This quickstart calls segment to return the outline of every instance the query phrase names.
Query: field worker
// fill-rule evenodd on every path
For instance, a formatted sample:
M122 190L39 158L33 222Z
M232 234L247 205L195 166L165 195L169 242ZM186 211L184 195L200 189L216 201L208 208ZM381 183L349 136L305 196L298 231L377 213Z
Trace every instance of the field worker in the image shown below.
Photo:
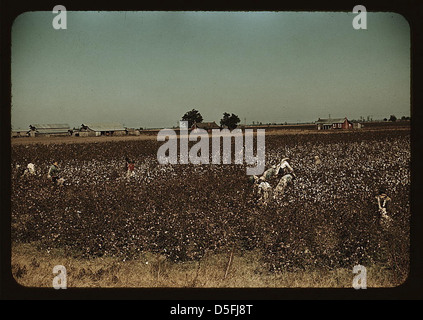
M288 162L289 158L286 157L282 159L279 165L279 169L278 173L282 175L283 176L287 174L289 174L294 178L296 177L293 169Z
M391 219L387 213L387 206L388 204L391 200L387 195L383 189L382 189L376 197L378 204L378 208L382 218L387 220L391 220Z
M259 177L255 175L251 175L253 176L250 176L249 181L252 185L253 187L253 193L255 194L259 194L260 192L259 184L264 180L259 178Z
M320 165L321 164L321 160L320 160L319 156L316 155L315 158L315 163L316 165Z
M27 169L29 173L30 174L34 175L35 173L35 165L32 163L30 163L27 165Z
M283 194L287 186L292 183L293 177L292 175L288 173L281 178L278 184L275 188L273 197L275 198L279 195Z
M128 178L133 176L134 172L134 162L130 160L127 158L126 157L127 161L127 168L126 177Z
M272 165L271 167L264 172L261 178L264 178L261 180L266 180L270 179L274 176L277 176L278 174L280 169L280 165L276 166L277 165Z
M280 167L279 174L282 175L282 176L278 184L275 188L273 197L275 198L279 195L283 194L284 193L287 186L292 183L292 180L297 177L296 176L293 169L288 162L289 158L285 156L281 161L279 165Z
M258 195L260 196L259 201L267 205L267 203L269 199L272 192L272 188L270 184L268 182L261 180L261 181L258 185Z
M48 172L48 176L47 177L56 185L59 178L60 169L56 160L50 167Z
M31 175L35 175L35 165L33 163L29 163L27 166L27 167L23 172L22 176Z

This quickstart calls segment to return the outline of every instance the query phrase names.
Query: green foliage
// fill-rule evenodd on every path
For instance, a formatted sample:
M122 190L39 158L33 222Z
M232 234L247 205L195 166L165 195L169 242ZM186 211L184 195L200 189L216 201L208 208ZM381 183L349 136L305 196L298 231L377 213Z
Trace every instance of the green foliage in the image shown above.
M228 113L224 112L223 117L220 121L220 125L222 126L226 126L227 128L231 130L235 129L240 121L239 117L236 115L232 113L231 115Z
M191 109L193 110L188 111L183 115L182 120L183 121L188 121L189 128L190 127L195 123L193 122L200 123L203 121L203 118L199 111L195 109Z

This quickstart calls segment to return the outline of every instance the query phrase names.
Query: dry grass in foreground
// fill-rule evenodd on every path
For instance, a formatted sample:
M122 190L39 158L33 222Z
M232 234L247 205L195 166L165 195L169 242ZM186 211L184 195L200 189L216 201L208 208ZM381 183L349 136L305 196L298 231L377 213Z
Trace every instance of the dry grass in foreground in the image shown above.
M168 287L181 288L327 288L351 288L354 275L351 269L339 269L328 271L269 272L263 269L260 263L260 253L255 251L242 254L234 254L226 253L207 255L200 261L192 262L176 263L168 261L163 256L145 253L135 260L123 261L113 257L89 259L76 258L65 256L58 250L54 252L42 252L37 250L35 244L15 244L12 248L12 275L19 285L30 287L51 287L54 276L53 268L56 264L65 266L67 274L67 288L82 288L92 287L111 288L164 288ZM396 281L393 272L381 266L369 266L367 270L367 287L393 287L402 283Z

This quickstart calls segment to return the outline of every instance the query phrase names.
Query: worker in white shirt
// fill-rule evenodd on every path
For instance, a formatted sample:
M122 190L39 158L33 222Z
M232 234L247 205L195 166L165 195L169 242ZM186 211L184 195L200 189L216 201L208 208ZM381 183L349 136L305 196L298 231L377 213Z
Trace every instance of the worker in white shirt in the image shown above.
M35 165L32 163L30 163L26 166L28 167L24 170L22 175L24 176L31 175L35 175L36 171L35 170Z
M258 195L260 196L259 201L259 203L266 205L270 197L272 192L272 188L270 184L262 179L260 178L258 186Z
M387 220L391 220L391 218L387 213L387 208L388 204L391 200L391 199L386 193L384 190L380 190L379 194L375 197L377 199L378 207L381 217L382 218Z
M287 174L289 174L294 178L296 177L293 169L289 163L288 162L289 158L285 157L286 158L283 158L278 166L279 166L279 168L278 173L283 176Z
M273 197L275 198L280 195L283 194L287 186L292 183L292 181L296 176L293 169L288 162L289 158L283 158L280 163L279 166L280 167L279 172L282 176L278 184L275 188L274 190Z

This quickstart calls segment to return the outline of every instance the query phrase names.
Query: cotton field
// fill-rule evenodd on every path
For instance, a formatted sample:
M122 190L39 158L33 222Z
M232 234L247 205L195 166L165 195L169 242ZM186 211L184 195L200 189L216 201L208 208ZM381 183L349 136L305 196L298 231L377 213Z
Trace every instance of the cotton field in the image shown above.
M266 136L266 169L287 157L297 176L281 196L270 199L266 206L260 204L246 173L246 165L196 165L188 164L160 165L157 160L157 150L162 143L152 140L101 142L96 143L12 145L11 175L12 179L11 202L12 242L34 242L42 251L60 247L68 255L86 257L113 256L126 260L135 258L143 252L159 253L174 261L198 260L206 254L230 249L242 253L253 249L262 251L263 263L269 270L291 270L349 268L357 264L377 263L400 270L407 270L409 261L410 185L411 181L410 165L411 152L409 130L356 131L326 134L316 133ZM375 197L382 187L392 200L387 210L392 220L389 226L382 225ZM62 187L53 186L46 176L52 161L57 161L65 182ZM135 161L134 175L129 178L125 176L125 156ZM22 169L27 167L28 163L34 164L35 174L23 174ZM281 177L275 177L268 181L273 188ZM321 164L315 164L315 155L320 157Z

